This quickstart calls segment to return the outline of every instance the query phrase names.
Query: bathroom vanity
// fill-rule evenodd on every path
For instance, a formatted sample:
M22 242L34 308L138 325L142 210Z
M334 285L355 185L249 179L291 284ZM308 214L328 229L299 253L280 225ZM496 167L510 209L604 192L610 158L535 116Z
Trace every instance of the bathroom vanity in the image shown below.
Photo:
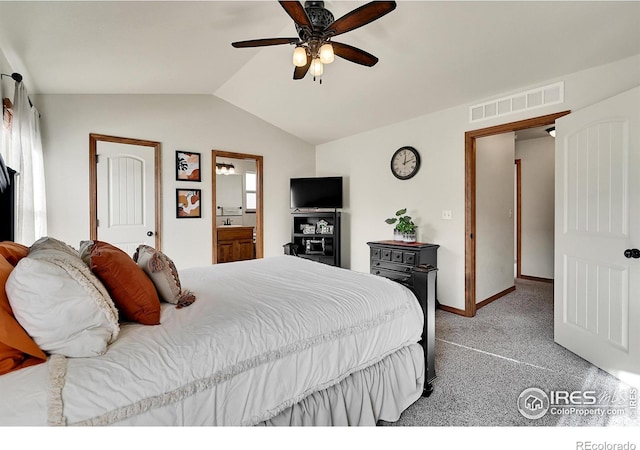
M217 263L222 263L236 261L246 260L255 258L254 245L254 228L250 226L238 226L234 225L226 226L217 226Z

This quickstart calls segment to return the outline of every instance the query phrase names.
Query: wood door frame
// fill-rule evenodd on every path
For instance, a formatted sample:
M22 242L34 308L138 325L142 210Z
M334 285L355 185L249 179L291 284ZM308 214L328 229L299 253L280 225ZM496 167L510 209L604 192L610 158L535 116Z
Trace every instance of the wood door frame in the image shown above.
M521 278L522 242L521 244L522 232L522 186L521 182L522 170L522 164L521 159L515 159L516 175L516 190L515 194L516 200L516 216L515 214L516 222L516 278Z
M215 170L217 157L236 159L250 159L255 160L256 164L256 242L256 252L255 257L258 259L264 257L264 223L263 198L263 156L243 153L239 153L213 149L211 151L211 169L212 179L211 183L212 189L211 199L212 227L212 263L217 264L217 229L216 210L217 206L216 201L216 174Z
M480 129L472 130L465 133L465 310L460 312L467 317L474 317L477 309L476 300L476 247L475 243L476 223L476 139L499 134L555 124L555 120L570 113L570 110L559 112L533 118Z
M107 142L150 147L154 149L154 172L155 204L155 248L161 251L162 235L162 210L161 195L162 189L161 166L161 143L156 141L143 140L139 139L118 137L93 133L89 133L89 181L90 213L90 230L89 235L91 240L97 240L97 170L97 146L98 142Z

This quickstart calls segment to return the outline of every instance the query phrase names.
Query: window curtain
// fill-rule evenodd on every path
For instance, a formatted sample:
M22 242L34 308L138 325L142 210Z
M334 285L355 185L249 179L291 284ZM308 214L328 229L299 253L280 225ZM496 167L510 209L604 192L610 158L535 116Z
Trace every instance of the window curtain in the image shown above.
M2 125L0 128L0 193L4 191L7 187L9 183L9 175L7 169L5 165L5 159L8 152L7 151L8 141L9 143L8 135L9 131L5 128L4 123L4 105L2 108L3 113L2 120ZM4 96L3 87L3 83L0 77L0 102L3 102Z
M30 246L34 241L47 235L44 166L39 121L39 114L36 108L31 106L26 89L23 82L16 82L13 103L13 121L11 129L11 145L6 163L10 167L17 171L16 182L17 199L16 206L16 222L15 241Z

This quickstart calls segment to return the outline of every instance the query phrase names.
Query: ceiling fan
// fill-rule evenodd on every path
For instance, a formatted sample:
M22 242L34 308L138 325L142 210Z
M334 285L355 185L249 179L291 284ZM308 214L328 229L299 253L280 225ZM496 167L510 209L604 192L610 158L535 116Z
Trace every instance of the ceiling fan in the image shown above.
M396 8L396 1L373 1L355 9L336 20L331 12L324 7L324 1L304 1L304 8L299 1L278 1L293 20L299 37L283 38L270 38L233 42L232 47L239 48L258 47L287 44L296 46L293 55L293 62L295 66L293 80L303 79L308 71L314 76L314 80L323 73L323 65L332 63L335 55L352 62L370 67L378 63L378 58L365 51L349 45L333 41L332 38L365 25L378 19L392 11Z

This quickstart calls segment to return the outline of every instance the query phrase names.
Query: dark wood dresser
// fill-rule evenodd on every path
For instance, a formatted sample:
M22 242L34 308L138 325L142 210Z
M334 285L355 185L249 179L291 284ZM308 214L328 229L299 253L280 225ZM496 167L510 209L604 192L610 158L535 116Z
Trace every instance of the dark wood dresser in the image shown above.
M407 243L400 241L376 241L367 243L370 248L370 273L399 281L405 282L409 280L415 267L422 265L430 265L437 269L437 250L440 245L419 242Z
M397 241L376 241L367 243L370 248L370 272L375 275L382 276L398 282L410 288L416 296L424 313L424 327L420 343L424 349L425 367L425 381L423 396L429 396L433 390L432 382L436 378L435 369L435 321L437 270L437 250L440 245L416 242L408 243Z

